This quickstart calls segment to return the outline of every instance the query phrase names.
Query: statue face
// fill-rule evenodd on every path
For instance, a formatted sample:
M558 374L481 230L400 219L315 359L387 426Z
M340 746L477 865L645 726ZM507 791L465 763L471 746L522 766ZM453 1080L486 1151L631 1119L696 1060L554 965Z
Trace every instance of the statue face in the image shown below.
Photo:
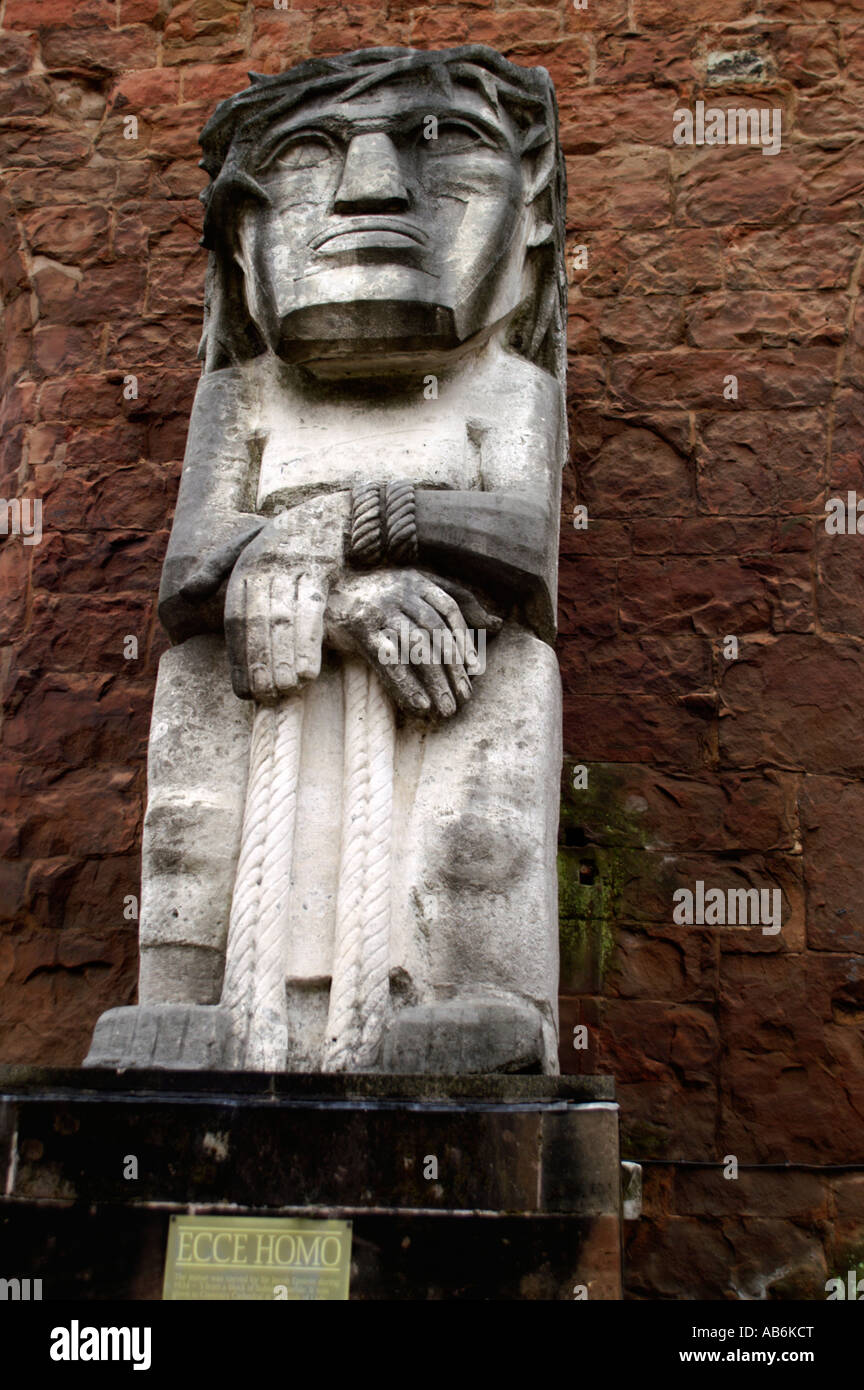
M508 115L472 88L455 86L452 99L421 86L417 75L410 81L395 79L345 102L325 96L305 103L273 127L254 175L270 196L270 206L249 205L239 220L237 259L244 271L248 308L271 348L289 361L387 359L453 349L514 308L520 297L526 214L517 130Z

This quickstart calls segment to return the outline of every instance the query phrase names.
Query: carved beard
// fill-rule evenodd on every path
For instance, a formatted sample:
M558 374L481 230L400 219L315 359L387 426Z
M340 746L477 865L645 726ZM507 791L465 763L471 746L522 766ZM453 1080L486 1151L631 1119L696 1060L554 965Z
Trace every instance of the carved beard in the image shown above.
M391 252L357 252L292 279L273 219L252 211L239 221L236 260L243 273L247 308L264 341L281 360L305 367L320 376L382 376L448 362L484 340L522 305L531 288L526 263L529 214L520 208L501 253L469 268L460 276L447 273L446 259L428 270L409 252L397 262Z

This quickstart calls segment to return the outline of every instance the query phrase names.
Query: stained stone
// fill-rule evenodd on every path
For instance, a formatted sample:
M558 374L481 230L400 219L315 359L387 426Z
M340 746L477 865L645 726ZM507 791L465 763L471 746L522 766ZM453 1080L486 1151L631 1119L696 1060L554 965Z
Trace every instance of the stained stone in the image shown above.
M199 379L158 611L174 645L161 660L150 736L141 900L139 1004L100 1018L87 1064L280 1072L556 1072L558 956L555 858L561 749L561 683L554 650L561 470L565 457L564 178L553 86L544 69L516 67L485 47L435 52L378 48L305 63L278 76L253 76L249 89L221 103L203 131L208 274Z
M87 1073L0 1067L0 1167L7 1177L0 1219L7 1268L44 1281L45 1299L160 1299L170 1213L206 1213L352 1221L351 1299L573 1299L580 1284L592 1301L621 1298L620 1176L617 1107L609 1077L305 1075L209 1072L91 1070ZM132 1177L123 1155L141 1160Z

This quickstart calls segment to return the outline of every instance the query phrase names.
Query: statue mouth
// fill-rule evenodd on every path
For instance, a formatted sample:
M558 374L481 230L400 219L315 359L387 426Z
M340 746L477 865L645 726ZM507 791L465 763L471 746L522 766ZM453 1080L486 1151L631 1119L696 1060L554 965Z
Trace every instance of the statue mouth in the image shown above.
M326 254L343 250L372 248L425 247L428 243L428 236L419 225L401 218L358 216L342 219L339 225L331 227L315 236L309 244L313 252L327 246Z

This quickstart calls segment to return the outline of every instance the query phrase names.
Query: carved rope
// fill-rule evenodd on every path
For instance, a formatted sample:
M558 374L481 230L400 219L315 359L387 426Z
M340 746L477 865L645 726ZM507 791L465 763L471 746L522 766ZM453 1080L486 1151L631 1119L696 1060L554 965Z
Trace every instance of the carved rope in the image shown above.
M325 1045L324 1069L329 1071L356 1070L372 1067L377 1059L389 1000L390 898L393 780L396 724L392 704L372 671L363 663L350 657L344 665L345 718L342 844L330 1002Z
M416 518L415 491L413 484L405 482L390 482L384 488L384 523L386 546L388 559L397 564L411 564L417 559L418 549Z
M253 728L242 837L229 925L222 1003L234 1014L237 1054L234 1064L254 1070L281 1070L285 1065L287 1046L286 962L288 938L288 913L302 733L303 699L298 694L273 707L257 707Z
M349 560L354 566L371 568L382 564L385 559L392 563L402 565L416 562L418 551L415 493L414 485L404 481L394 481L382 486L372 483L356 484L352 491L351 533L349 547Z
M366 483L356 485L352 490L352 507L349 558L354 565L362 567L372 567L381 563L383 556L381 503L380 489L377 484Z

